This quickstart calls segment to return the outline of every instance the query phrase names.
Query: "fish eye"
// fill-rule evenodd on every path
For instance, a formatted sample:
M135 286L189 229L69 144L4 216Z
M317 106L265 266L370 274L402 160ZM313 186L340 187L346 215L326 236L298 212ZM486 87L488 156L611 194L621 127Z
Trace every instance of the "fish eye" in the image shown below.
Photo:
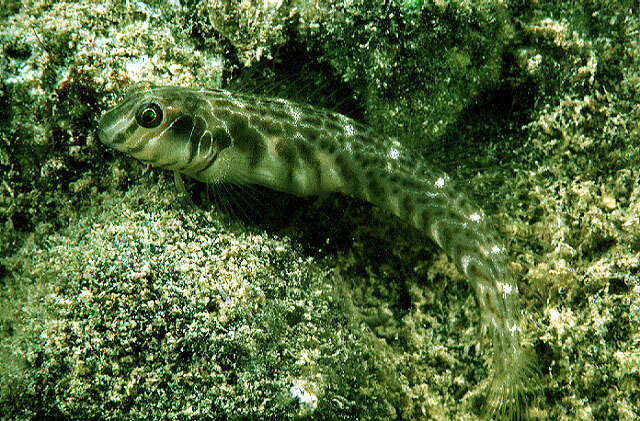
M139 125L145 128L154 128L160 125L162 121L163 117L162 110L158 104L151 102L140 107L140 108L136 114L136 120Z

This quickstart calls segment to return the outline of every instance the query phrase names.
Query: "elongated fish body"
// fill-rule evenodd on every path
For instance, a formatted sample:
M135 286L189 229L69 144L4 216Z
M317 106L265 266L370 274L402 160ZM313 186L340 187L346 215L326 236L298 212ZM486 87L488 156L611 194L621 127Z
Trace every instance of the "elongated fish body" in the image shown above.
M462 192L458 190L447 175L425 165L394 139L379 136L376 131L340 114L283 100L234 93L223 90L201 90L178 87L145 86L133 87L119 105L107 112L99 122L98 137L101 142L151 165L183 173L203 182L254 184L300 196L306 196L326 192L337 192L364 199L393 213L427 235L445 251L473 287L482 315L483 327L489 332L494 349L492 386L489 391L489 406L496 416L518 417L523 391L534 372L531 356L522 349L516 309L518 291L506 251L488 225L484 213Z

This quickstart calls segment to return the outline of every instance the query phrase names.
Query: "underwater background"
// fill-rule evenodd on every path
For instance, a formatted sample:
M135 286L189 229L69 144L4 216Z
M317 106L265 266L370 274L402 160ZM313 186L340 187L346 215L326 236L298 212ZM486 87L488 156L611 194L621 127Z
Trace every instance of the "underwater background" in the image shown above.
M522 414L531 419L637 419L640 415L640 25L638 2L626 1L284 1L3 1L0 6L0 419L70 418L75 419L476 419L482 416L491 351L479 334L480 316L470 288L440 248L392 216L361 201L336 196L302 199L250 189L229 193L229 205L208 206L210 191L196 183L188 184L197 208L175 188L172 175L105 148L95 139L96 120L136 82L233 89L287 98L347 114L404 143L450 174L485 210L510 251L519 282L526 340L536 352L541 376L530 385L529 404Z

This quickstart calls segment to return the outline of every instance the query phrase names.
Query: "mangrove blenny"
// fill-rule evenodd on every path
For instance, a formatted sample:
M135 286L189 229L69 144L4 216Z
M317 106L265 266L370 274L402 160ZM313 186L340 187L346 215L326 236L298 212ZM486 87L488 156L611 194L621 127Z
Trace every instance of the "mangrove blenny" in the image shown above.
M497 416L520 417L523 391L535 372L532 356L522 347L517 308L518 290L506 250L490 227L482 210L443 173L430 167L395 140L381 136L373 129L340 114L279 99L214 90L142 85L131 89L119 105L107 112L99 122L98 137L101 142L151 165L175 171L207 183L229 183L258 185L300 196L337 192L364 199L393 213L427 235L444 250L473 288L481 311L483 327L489 334L494 348L492 380L488 400L490 410Z

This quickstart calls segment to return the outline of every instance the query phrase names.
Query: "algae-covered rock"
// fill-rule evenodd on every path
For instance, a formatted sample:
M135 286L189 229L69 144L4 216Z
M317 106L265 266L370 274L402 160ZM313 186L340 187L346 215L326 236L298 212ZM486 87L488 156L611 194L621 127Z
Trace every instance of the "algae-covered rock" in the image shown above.
M322 413L331 413L334 399L340 399L346 410L355 405L351 396L336 385L339 371L341 380L363 370L354 355L369 355L370 372L397 389L395 364L383 368L380 354L372 354L373 339L367 329L350 320L345 296L333 292L335 274L323 268L292 246L289 239L250 230L233 230L219 224L212 212L183 212L170 192L145 183L123 193L100 194L90 208L53 235L31 235L17 253L3 262L8 271L21 277L6 282L5 287L30 290L21 299L22 307L6 315L8 326L16 325L16 330L2 339L15 357L3 361L3 407L24 416L72 416L80 418L160 418L173 417L218 418L293 417L318 410ZM387 395L376 392L358 398L372 406ZM393 415L385 407L370 412L385 417ZM15 315L29 315L24 324L9 320ZM292 390L309 400L306 404Z

